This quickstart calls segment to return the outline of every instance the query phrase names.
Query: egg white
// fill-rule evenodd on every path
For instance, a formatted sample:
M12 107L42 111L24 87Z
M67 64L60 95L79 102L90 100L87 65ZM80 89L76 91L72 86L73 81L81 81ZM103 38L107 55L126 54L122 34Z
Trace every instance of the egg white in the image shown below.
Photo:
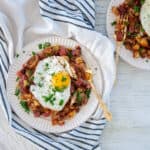
M141 9L140 15L140 19L142 24L143 29L145 30L148 35L150 35L150 0L146 0Z
M47 58L46 58L38 63L38 64L34 73L34 80L33 80L35 84L30 87L30 90L34 96L39 102L43 107L48 108L52 110L58 111L62 110L65 105L68 101L70 96L70 83L67 88L65 88L63 92L53 92L52 77L54 73L59 73L57 72L63 71L67 72L71 75L70 65L69 64L63 57L57 56L52 56ZM55 100L53 105L50 103L45 101L43 96L47 96L50 94L54 94ZM63 104L61 106L60 104L60 100L63 100Z

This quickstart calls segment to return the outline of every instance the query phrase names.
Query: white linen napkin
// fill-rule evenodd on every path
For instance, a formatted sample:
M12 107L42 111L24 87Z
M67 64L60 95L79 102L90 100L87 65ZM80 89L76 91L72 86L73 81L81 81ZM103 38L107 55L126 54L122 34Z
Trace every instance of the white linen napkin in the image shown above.
M0 60L0 74L1 78L0 83L0 96L1 94L0 104L4 111L8 120L10 125L20 134L39 146L44 149L61 149L65 150L70 149L94 149L99 146L99 138L104 127L105 123L105 119L102 115L101 109L98 108L97 110L90 119L79 127L71 131L65 133L59 134L49 134L43 133L31 128L20 119L16 115L11 109L6 97L6 86L7 74L9 66L12 62L13 58L17 52L21 51L23 46L37 39L52 35L56 35L64 37L73 39L85 46L94 54L97 59L102 70L104 81L104 90L102 94L104 99L108 105L109 101L109 98L112 87L113 86L115 69L114 56L114 47L110 41L104 36L99 33L95 32L93 29L95 21L95 10L93 1L81 0L40 0L39 2L35 0L13 0L15 1L7 0L1 0L0 3Z

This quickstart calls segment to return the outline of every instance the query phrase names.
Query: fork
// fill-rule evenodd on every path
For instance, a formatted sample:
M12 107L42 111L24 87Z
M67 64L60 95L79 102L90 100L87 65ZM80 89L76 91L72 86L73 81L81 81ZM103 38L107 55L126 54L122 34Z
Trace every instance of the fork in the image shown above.
M99 104L100 106L103 111L103 113L105 117L108 121L111 121L112 119L112 115L110 111L108 109L102 98L102 97L98 92L93 82L93 78L92 75L93 77L92 70L88 69L85 71L90 74L90 78L88 80L93 90L93 91L97 98L99 102Z

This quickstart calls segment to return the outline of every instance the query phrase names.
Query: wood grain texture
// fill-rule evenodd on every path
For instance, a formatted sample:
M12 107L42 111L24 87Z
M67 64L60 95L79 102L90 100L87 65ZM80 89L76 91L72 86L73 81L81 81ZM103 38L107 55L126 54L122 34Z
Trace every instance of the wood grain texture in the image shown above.
M113 121L107 124L107 126L105 129L101 138L102 150L134 150L132 149L141 150L150 150L150 116L149 118L150 110L150 72L139 70L129 65L122 61L121 60L119 64L118 75L118 79L117 83L112 92L111 99L111 109L113 116ZM30 142L17 134L9 127L7 123L3 113L0 108L0 150L41 150ZM106 17L106 11L110 0L96 0L96 30L106 35L105 23Z

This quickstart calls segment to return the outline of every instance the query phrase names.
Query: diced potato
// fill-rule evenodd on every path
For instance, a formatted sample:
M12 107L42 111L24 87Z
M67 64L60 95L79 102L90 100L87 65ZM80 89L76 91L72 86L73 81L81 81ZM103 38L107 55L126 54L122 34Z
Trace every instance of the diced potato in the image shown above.
M76 112L74 109L73 111L71 111L68 115L69 118L71 118L75 116Z
M112 11L117 17L119 15L119 11L118 11L117 7L112 7Z
M135 44L132 48L134 51L135 49L135 51L140 49L140 45L139 44Z
M20 97L21 99L26 100L31 100L32 98L32 94L21 94Z
M33 101L35 107L40 106L39 102L36 100Z
M62 56L63 58L69 62L69 57L67 56Z
M142 38L139 43L140 45L144 47L148 47L149 45L148 40L146 38Z
M86 81L87 80L91 80L92 76L92 74L88 72L85 72Z
M83 58L81 57L77 57L75 60L76 64L84 63Z
M25 79L23 83L24 87L27 87L29 84L30 83L26 80Z
M54 51L58 51L60 47L58 46L60 45L56 45L52 47Z

